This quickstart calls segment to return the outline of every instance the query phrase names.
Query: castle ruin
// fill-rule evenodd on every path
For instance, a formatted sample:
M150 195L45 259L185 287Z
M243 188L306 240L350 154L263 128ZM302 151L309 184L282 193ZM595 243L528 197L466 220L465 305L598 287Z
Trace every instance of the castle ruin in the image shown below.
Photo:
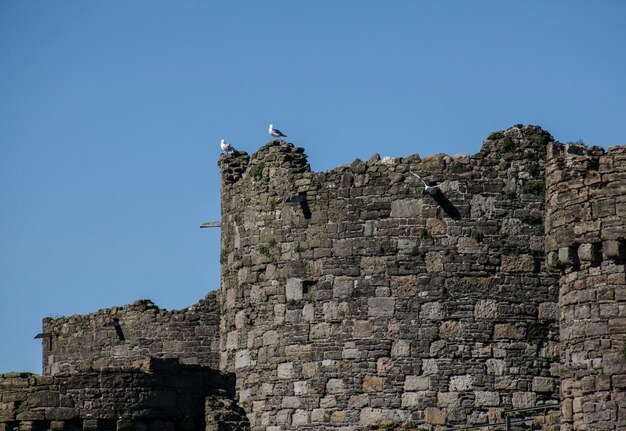
M560 406L537 422L545 430L626 430L626 147L601 148L559 143L540 127L519 125L490 135L476 155L389 158L374 157L323 173L311 172L304 150L284 141L271 141L250 158L246 153L222 156L221 287L185 310L165 311L146 300L85 315L43 320L43 376L15 372L0 375L0 431L87 430L109 431L332 430L390 429L440 430L503 422L508 411L543 406ZM439 193L429 195L411 170L441 184Z

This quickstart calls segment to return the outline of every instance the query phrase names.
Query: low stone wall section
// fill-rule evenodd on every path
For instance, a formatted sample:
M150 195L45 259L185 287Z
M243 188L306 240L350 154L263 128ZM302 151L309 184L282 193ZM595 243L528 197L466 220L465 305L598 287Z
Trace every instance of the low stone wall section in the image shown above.
M218 430L246 430L247 418L233 401L234 391L234 379L209 368L193 365L183 365L172 359L159 360L146 358L138 368L94 369L81 369L80 373L39 376L26 373L12 373L0 375L0 431L30 430L103 431L153 430L158 431L218 431L207 418L229 418L224 423L238 423L236 427L223 427Z
M89 367L94 369L131 366L136 359L140 361L147 357L166 358L176 358L185 364L194 364L211 367L217 369L219 365L219 292L214 291L208 293L205 298L189 308L169 311L161 309L148 300L141 300L123 307L115 307L84 315L78 315L53 319L47 317L43 322L43 367L44 375L67 374L82 368Z

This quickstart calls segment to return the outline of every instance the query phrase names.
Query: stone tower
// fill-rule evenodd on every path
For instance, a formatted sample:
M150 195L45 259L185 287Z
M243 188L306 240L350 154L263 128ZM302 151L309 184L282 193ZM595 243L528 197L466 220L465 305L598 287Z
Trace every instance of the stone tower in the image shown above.
M323 173L311 172L302 149L282 141L272 141L253 155L225 156L219 161L222 172L222 273L221 370L235 373L239 402L247 412L253 430L306 429L361 429L367 424L411 421L418 429L501 421L502 410L553 402L558 399L557 279L545 268L543 223L546 146L553 138L538 127L518 126L490 135L477 155L392 158L377 156ZM441 185L441 193L430 195L410 170Z
M561 365L562 430L626 430L626 286L625 273L626 251L626 147L612 147L606 154L601 148L572 144L566 145L550 144L548 150L548 163L546 167L547 198L546 215L546 249L549 267L562 273L559 282Z

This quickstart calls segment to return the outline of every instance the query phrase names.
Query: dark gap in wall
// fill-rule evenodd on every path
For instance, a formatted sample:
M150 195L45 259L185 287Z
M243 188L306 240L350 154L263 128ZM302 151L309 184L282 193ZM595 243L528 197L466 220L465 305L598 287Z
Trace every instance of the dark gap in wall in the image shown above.
M98 419L98 431L116 431L117 426L116 422L118 422L114 419Z
M124 341L125 339L124 333L123 332L121 326L118 325L114 327L118 338L119 340Z
M316 285L317 283L317 281L313 280L303 280L302 288L303 290L303 294L306 294L310 292L312 287Z
M66 420L63 428L63 431L82 431L83 427L83 420L78 418L74 419Z
M299 196L304 196L305 198L299 202L305 219L311 219L312 214L308 204L308 201L306 199L306 192L301 192L300 191Z
M50 420L42 420L38 421L34 421L32 425L31 431L46 431L50 430L51 422Z

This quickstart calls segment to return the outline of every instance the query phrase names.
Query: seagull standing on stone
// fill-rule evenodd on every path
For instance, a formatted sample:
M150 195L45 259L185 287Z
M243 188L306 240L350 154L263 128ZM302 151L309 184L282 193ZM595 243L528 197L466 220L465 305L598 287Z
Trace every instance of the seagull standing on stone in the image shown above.
M223 139L221 139L220 146L222 151L223 151L229 154L234 154L236 151L232 145L228 143Z
M411 174L415 176L423 183L425 191L430 194L433 195L437 193L441 184L434 185L430 185L425 182L420 176L415 173L411 171L410 172Z
M277 138L281 137L285 137L288 136L284 134L279 130L274 128L272 124L270 124L269 127L269 133L272 137Z

